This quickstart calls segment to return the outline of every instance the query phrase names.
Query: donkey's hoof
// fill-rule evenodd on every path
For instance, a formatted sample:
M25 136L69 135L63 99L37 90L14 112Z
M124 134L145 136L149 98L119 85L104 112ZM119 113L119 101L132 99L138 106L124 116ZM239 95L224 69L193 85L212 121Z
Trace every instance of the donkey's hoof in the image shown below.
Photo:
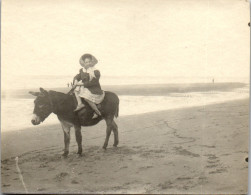
M117 147L117 144L113 144L113 147Z
M68 157L68 155L64 155L64 153L61 157L61 159L67 159Z
M68 150L66 153L65 151L62 155L62 157L67 158L69 153Z
M79 156L82 156L82 153L75 153Z
M84 156L85 155L79 154L78 153L78 158L80 158Z
M78 150L77 154L82 155L82 150Z
M107 146L103 146L103 149L106 150L107 148Z

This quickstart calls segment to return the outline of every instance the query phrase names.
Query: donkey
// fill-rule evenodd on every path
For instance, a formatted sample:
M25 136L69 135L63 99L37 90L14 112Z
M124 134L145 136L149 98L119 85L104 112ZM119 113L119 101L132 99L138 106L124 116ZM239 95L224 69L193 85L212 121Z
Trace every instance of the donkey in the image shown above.
M73 112L76 106L76 100L74 95L66 94L60 92L52 91L47 91L40 87L40 92L28 92L33 95L37 97L34 101L35 107L34 105L33 116L31 122L34 125L38 125L42 122L52 113L56 114L61 124L63 130L64 136L64 144L65 144L63 156L67 157L69 153L70 135L70 130L73 126L75 130L75 135L78 146L78 150L77 154L82 155L82 141L81 126L92 126L104 119L106 123L106 136L104 144L102 148L106 150L111 132L112 130L114 134L114 142L113 146L116 148L119 142L118 133L118 127L114 120L114 117L118 118L119 110L119 99L117 95L109 91L105 91L105 95L104 99L101 104L98 105L100 111L102 115L97 118L92 119L94 112L87 102L83 101L85 107L77 113Z

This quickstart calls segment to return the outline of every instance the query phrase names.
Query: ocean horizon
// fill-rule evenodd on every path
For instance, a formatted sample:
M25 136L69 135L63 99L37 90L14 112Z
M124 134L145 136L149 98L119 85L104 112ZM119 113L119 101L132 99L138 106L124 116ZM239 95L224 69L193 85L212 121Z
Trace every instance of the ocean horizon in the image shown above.
M208 77L173 77L157 76L159 77L153 76L101 76L100 80L101 86L114 85L129 85L152 84L178 84L185 83L183 84L194 83L219 83L226 82L224 83L232 82L236 82L248 84L249 82L249 77L212 77L214 76ZM52 75L25 75L21 76L16 76L14 80L8 77L4 80L2 78L1 87L1 91L23 89L32 89L41 87L46 88L61 88L70 87L71 83L73 80L73 75L56 75L58 76Z

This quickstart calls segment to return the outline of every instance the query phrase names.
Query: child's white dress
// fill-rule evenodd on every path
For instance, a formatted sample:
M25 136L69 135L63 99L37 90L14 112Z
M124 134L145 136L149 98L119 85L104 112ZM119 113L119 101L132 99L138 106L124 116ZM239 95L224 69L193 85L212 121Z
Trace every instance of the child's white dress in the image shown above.
M83 87L85 86L77 86L75 89L75 91L79 96L80 97L91 101L96 104L100 104L103 100L105 96L104 90L103 93L101 95L97 94L93 94L88 90L90 89ZM89 67L91 68L88 68L86 72L89 73L90 77L90 80L92 80L94 76L95 78L94 71L97 70L93 67ZM77 82L80 84L83 84L82 80L81 80ZM83 70L84 72L84 69Z

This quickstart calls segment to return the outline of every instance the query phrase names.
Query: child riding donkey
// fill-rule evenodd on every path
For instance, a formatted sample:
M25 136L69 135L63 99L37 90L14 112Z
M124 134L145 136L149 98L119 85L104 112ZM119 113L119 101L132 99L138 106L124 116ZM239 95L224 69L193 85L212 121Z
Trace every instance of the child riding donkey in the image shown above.
M77 108L73 111L76 112L80 110L86 106L82 103L81 97L82 98L90 105L90 106L95 112L93 118L98 118L96 117L101 116L101 114L96 105L96 104L100 104L104 98L105 94L101 89L100 82L99 84L100 75L100 71L95 68L95 66L98 62L96 58L90 54L84 54L80 59L79 61L81 66L83 67L76 76L75 76L73 81L75 90L74 91L78 103Z

